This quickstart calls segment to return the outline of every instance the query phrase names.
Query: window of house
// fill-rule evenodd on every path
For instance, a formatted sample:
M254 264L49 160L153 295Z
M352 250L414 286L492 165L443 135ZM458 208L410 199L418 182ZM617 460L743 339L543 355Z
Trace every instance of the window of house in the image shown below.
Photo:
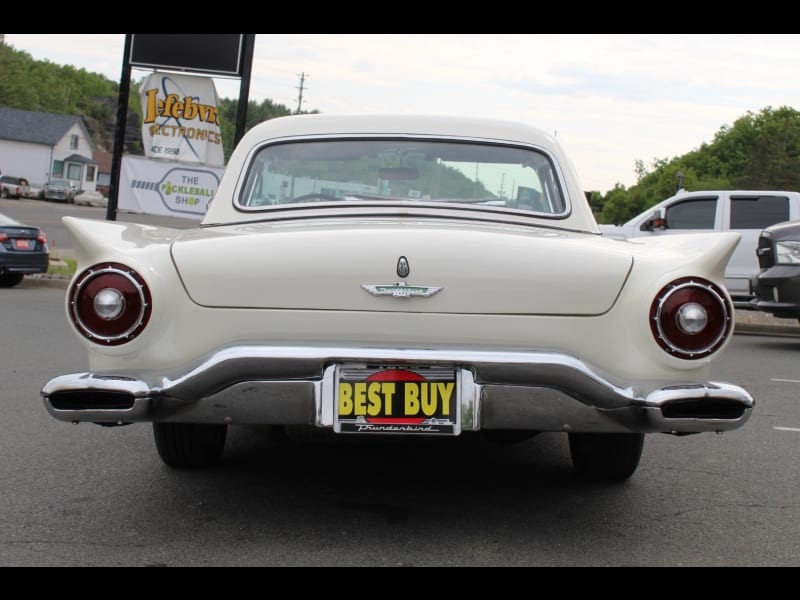
M56 178L63 178L64 165L63 161L57 160L53 160L52 176Z
M80 181L81 177L81 165L79 164L69 163L67 170L67 179L76 181Z
M88 182L94 181L95 175L95 167L93 166L87 166L86 171L85 180Z
M78 148L79 136L76 134L72 134L70 137L70 148L72 149L76 149Z

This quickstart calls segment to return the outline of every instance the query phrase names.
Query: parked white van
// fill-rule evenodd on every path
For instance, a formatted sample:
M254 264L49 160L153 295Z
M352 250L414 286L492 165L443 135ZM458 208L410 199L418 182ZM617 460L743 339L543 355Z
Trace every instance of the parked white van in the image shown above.
M735 231L741 234L741 240L728 263L725 280L728 290L738 308L746 308L745 304L751 298L750 279L760 271L756 252L760 232L768 226L784 221L800 219L800 193L792 191L763 191L741 190L687 191L681 188L675 195L658 203L622 225L599 225L603 235L620 238L719 231Z

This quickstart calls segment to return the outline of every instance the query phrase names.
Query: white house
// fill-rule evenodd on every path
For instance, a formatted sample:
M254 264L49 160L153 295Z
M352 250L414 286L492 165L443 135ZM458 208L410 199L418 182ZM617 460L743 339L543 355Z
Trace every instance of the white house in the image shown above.
M98 173L98 163L93 159L94 145L82 118L76 115L65 115L39 112L0 107L0 173L27 178L33 186L38 186L54 178L66 178L73 182L76 188L84 190L95 190Z

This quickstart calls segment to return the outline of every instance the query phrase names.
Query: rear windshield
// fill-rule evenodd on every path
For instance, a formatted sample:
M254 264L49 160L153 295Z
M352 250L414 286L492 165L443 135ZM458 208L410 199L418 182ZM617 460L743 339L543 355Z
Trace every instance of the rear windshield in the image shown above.
M533 149L467 142L396 139L370 139L366 140L320 140L273 144L258 150L250 167L238 204L245 209L260 209L310 203L377 202L422 203L486 209L507 209L557 216L567 214L567 207L551 162L547 156Z

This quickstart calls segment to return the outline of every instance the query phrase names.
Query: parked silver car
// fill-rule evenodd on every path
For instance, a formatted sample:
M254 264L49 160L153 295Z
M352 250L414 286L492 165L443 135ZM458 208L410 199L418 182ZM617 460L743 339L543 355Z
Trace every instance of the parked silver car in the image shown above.
M42 198L45 200L52 200L70 203L73 203L77 192L77 188L70 180L64 179L52 179L44 185L42 192Z

